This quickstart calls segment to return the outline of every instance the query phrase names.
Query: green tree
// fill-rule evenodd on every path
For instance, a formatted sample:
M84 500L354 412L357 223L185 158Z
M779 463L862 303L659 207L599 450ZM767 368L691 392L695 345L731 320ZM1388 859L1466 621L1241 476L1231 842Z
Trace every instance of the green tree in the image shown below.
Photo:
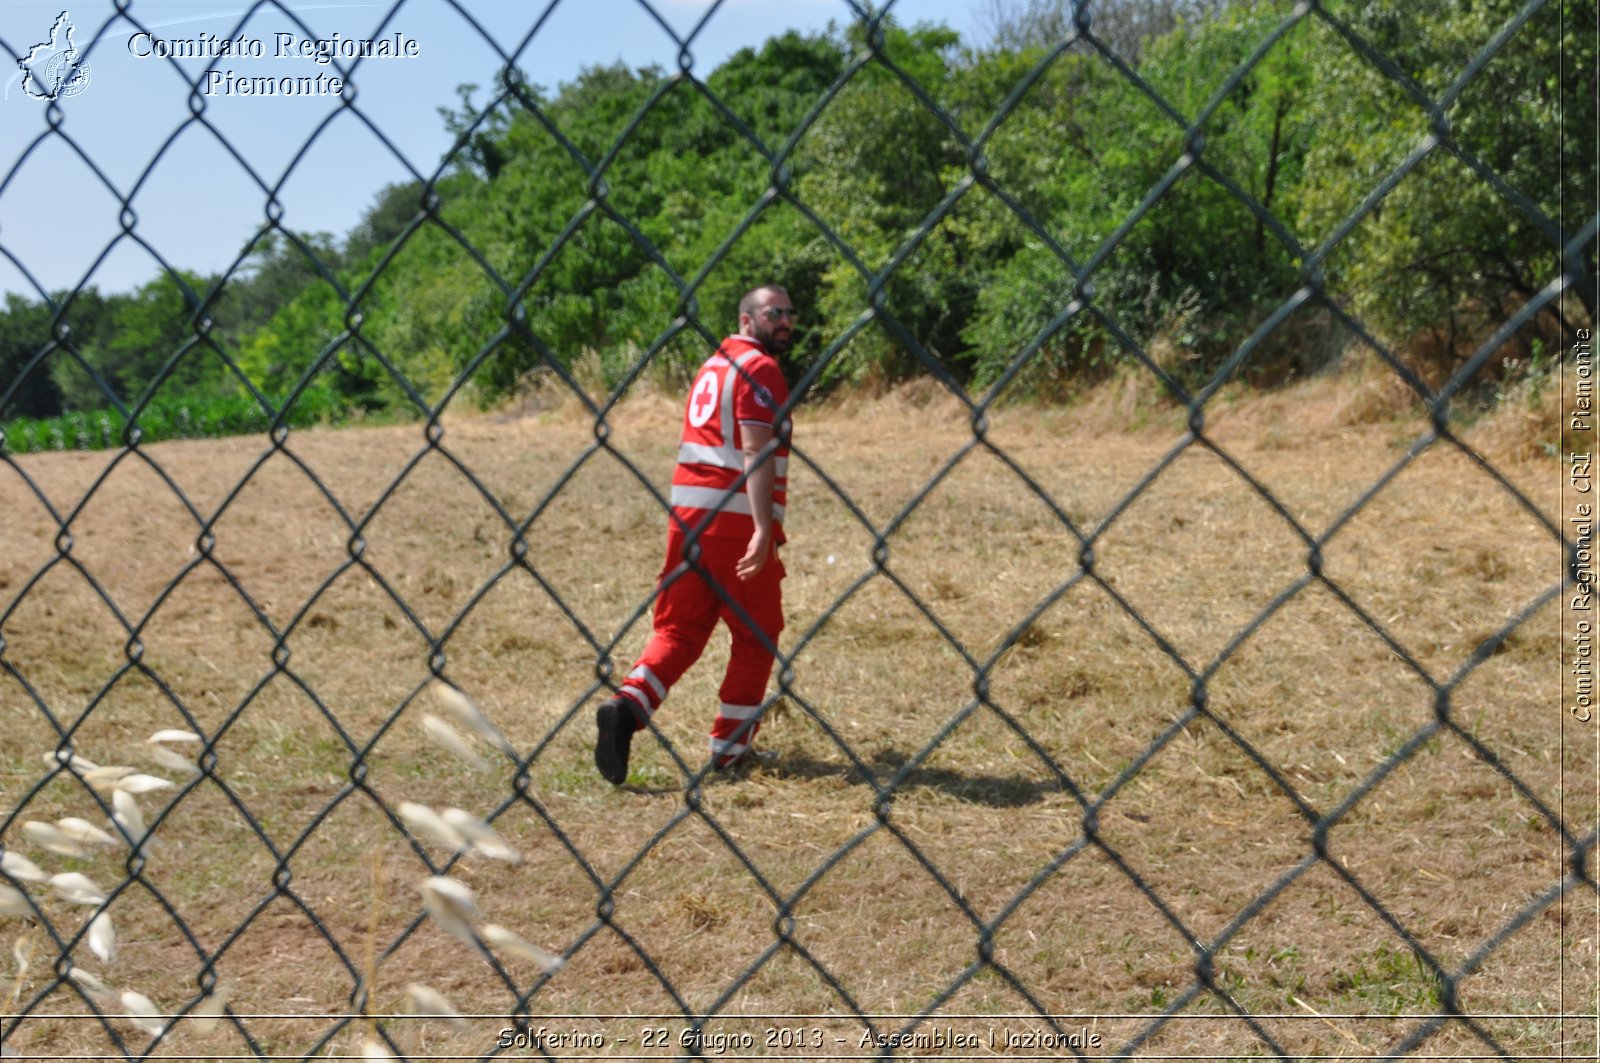
M362 264L376 253L383 251L408 228L422 207L422 184L412 181L388 185L378 193L373 205L366 211L361 220L346 237L340 259L344 265L352 267Z
M1291 218L1312 128L1308 97L1311 56L1305 37L1288 36L1230 90L1199 129L1204 141L1196 164L1184 131L1277 22L1244 4L1216 18L1187 23L1144 43L1140 75L1185 122L1176 121L1098 56L1070 53L1057 57L1001 129L989 151L990 168L1080 269L1105 252L1090 281L1093 305L1045 340L1027 378L1033 387L1048 379L1066 385L1128 356L1101 317L1144 346L1164 334L1180 357L1169 368L1194 382L1208 378L1250 330L1294 289L1296 262L1252 203L1275 219ZM976 349L979 382L992 381L1079 296L1078 277L1044 239L1001 211L995 226L1023 234L1010 244L998 240L976 313L964 334ZM1000 95L1049 53L1035 49L985 54L976 71L991 98ZM1185 157L1188 167L1117 243L1110 238ZM1281 358L1284 351L1266 350L1257 360Z
M15 417L43 418L59 414L63 408L62 395L50 371L48 362L40 363L24 375L25 370L50 341L50 309L46 303L29 301L13 293L8 293L0 317L0 422ZM90 288L84 295L97 300L98 292Z
M1425 352L1436 371L1448 371L1559 273L1557 244L1508 195L1446 144L1433 150L1347 237L1329 259L1329 279L1351 307L1379 336L1409 352ZM1596 54L1592 4L1552 2L1520 29L1445 111L1452 143L1552 220L1560 219L1566 202L1567 240L1592 216L1596 135ZM1327 234L1354 213L1360 199L1433 134L1427 110L1374 61L1339 41L1316 70L1317 124L1340 132L1318 138L1308 158L1300 221L1314 233ZM1510 0L1432 0L1415 6L1363 5L1348 13L1352 27L1416 86L1415 92L1437 100L1523 6ZM1592 286L1576 284L1578 321L1556 303L1544 313L1550 328L1566 331L1594 320ZM1594 242L1581 254L1590 279L1596 274ZM1525 348L1541 330L1533 328L1518 339Z
M1242 6L1236 1L1230 5L1229 0L1102 0L1091 7L1091 32L1129 62L1138 62L1150 41L1171 33L1185 22L1195 22L1217 17L1225 8ZM1069 38L1075 29L1074 0L988 0L980 9L991 47L1005 52L1052 48Z
M75 303L73 313L93 318L91 328L83 331L77 345L85 361L92 366L112 395L106 394L76 360L59 355L52 360L52 374L68 409L90 409L108 406L111 395L131 405L157 388L167 395L222 387L226 374L223 363L208 346L196 342L195 315L207 281L192 273L165 273L130 294L105 298L102 309L86 301L81 309Z
M215 322L213 333L217 343L232 356L239 345L269 322L274 315L312 285L322 283L322 270L337 271L343 259L336 240L329 234L298 233L293 240L278 232L268 232L257 243L240 268L227 278L209 310Z
M964 148L946 125L887 64L874 61L860 70L829 104L803 143L798 194L873 273L879 273L908 242L914 239L965 170ZM888 382L917 372L919 363L907 336L948 370L961 371L967 349L960 332L975 298L975 276L959 223L939 222L886 281L882 308L899 327L885 323L861 333L830 367L828 380ZM909 29L885 22L881 53L936 101L955 101L962 57L957 34L943 27L924 25ZM840 333L872 303L861 272L844 257L829 253L817 299L827 332ZM852 30L854 47L868 47L858 28Z

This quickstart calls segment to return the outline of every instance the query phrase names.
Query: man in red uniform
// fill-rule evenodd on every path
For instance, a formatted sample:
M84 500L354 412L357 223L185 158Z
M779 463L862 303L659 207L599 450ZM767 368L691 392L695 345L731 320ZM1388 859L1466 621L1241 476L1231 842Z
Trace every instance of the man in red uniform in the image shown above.
M739 333L728 337L698 371L686 406L678 462L673 478L666 560L660 579L652 636L618 693L598 706L595 763L602 776L616 785L625 780L632 737L661 705L671 687L700 656L719 619L728 623L732 654L719 692L720 706L711 730L710 752L718 769L760 757L753 742L783 620L780 583L785 573L776 549L782 544L790 422L777 423L778 411L788 402L788 389L777 359L789 349L796 316L788 292L775 284L747 292L738 305ZM698 558L684 556L691 534L698 531Z

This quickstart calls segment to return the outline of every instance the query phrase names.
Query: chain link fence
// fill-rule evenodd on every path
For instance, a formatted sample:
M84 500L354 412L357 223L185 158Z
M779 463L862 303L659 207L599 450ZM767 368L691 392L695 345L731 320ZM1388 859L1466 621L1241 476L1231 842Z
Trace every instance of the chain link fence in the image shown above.
M316 457L289 410L256 391L266 434L223 490L199 492L179 467L185 452L140 442L148 402L131 404L106 385L105 397L123 416L121 443L98 465L49 466L72 455L34 457L0 449L16 497L49 516L44 560L0 588L0 670L7 727L20 737L9 755L0 832L8 856L83 870L40 875L32 861L7 862L4 929L16 943L1 1033L9 1055L228 1058L694 1058L704 1055L876 1058L993 1053L996 1022L1020 1023L1000 1048L1012 1056L1196 1057L1196 1015L1226 1021L1247 1056L1327 1059L1357 1047L1335 1020L1287 990L1300 1009L1261 1008L1262 999L1228 975L1231 956L1304 883L1327 879L1426 992L1393 1014L1383 1058L1435 1058L1441 1044L1482 1057L1534 1055L1499 1020L1534 1020L1475 1006L1464 987L1555 912L1562 912L1560 973L1548 956L1523 978L1565 990L1566 956L1577 965L1595 941L1581 914L1596 903L1593 813L1530 782L1516 754L1461 709L1462 689L1536 624L1588 590L1592 546L1467 440L1456 406L1505 344L1572 288L1592 288L1586 269L1598 223L1585 204L1572 218L1550 218L1451 135L1451 106L1511 39L1548 5L1531 0L1438 95L1427 93L1331 5L1302 3L1266 37L1197 114L1183 114L1096 34L1095 4L1077 10L1068 37L1019 82L981 130L962 126L883 48L883 12L849 1L863 44L831 90L782 144L763 142L692 70L692 48L719 5L681 35L648 0L637 6L678 48L686 66L658 89L622 130L610 152L598 160L562 140L591 195L528 276L502 276L445 217L438 177L423 180L420 208L396 241L396 253L424 229L445 230L475 259L496 296L502 325L436 402L361 334L366 288L346 290L315 249L280 223L282 180L257 170L208 122L198 82L182 125L200 126L221 141L262 195L270 229L297 245L340 298L344 329L323 360L354 344L405 388L423 420L422 441L363 503L349 500L346 473ZM570 817L556 792L595 786L572 769L567 747L590 741L588 714L618 681L617 663L647 626L652 597L634 594L613 635L589 598L552 574L583 526L561 525L560 509L604 461L613 476L650 496L654 522L666 508L657 465L617 438L625 399L663 350L685 334L715 345L721 312L700 307L696 293L741 237L775 203L800 214L859 276L869 302L795 382L796 402L816 388L828 365L864 330L881 329L960 403L953 429L964 438L884 519L856 501L845 473L802 433L793 444L796 477L821 499L846 511L866 546L867 568L809 611L780 648L778 680L764 712L781 704L819 735L856 788L844 840L779 858L741 826L736 799L689 744L653 727L669 761L674 809L623 851L594 855L605 833ZM382 860L407 861L419 878L464 868L462 852L443 857L402 787L378 782L376 764L428 706L436 680L469 689L460 663L528 647L473 645L475 615L491 607L495 587L519 579L566 624L566 669L574 648L593 675L530 741L503 742L503 784L481 818L511 832L540 829L550 859L507 869L499 888L511 893L550 890L556 876L587 905L587 921L572 931L521 929L559 958L479 927L489 974L472 976L499 994L447 1056L434 1054L406 1024L418 1022L371 1003L372 980L397 967L429 967L412 949L432 931L410 888ZM1560 270L1440 385L1428 383L1328 290L1323 267L1355 229L1428 159L1446 153L1477 176L1560 253ZM1301 243L1270 209L1206 159L1207 122L1285 37L1308 22L1329 29L1426 115L1432 131L1315 247ZM1316 307L1376 355L1422 409L1426 426L1330 521L1308 522L1209 425L1221 391L1288 318ZM1448 669L1417 648L1392 616L1380 615L1329 568L1329 548L1428 456L1446 453L1521 515L1549 579L1488 630L1472 633L1465 656ZM1215 182L1299 264L1301 282L1201 386L1188 386L1095 302L1095 275L1180 180ZM1313 592L1329 597L1400 665L1430 704L1427 718L1395 733L1354 786L1326 800L1309 798L1294 770L1217 705L1219 675ZM1356 810L1401 788L1444 741L1506 786L1544 843L1538 887L1503 905L1492 930L1443 949L1334 840L1353 823ZM1169 118L1186 143L1181 156L1089 257L1076 256L987 168L985 149L1051 63L1071 48L1096 54ZM1152 609L1105 571L1106 544L1170 471L1195 455L1209 455L1272 513L1296 551L1296 573L1204 655L1186 652ZM1049 479L1015 456L996 427L1007 390L1066 322L1089 317L1115 337L1184 423L1177 439L1090 519ZM1072 296L984 394L969 395L946 363L898 318L887 287L939 225L979 189L1001 203L1076 279ZM808 130L865 68L888 70L966 152L966 172L877 269L858 258L850 244L790 183L789 162ZM1132 858L1108 818L1123 818L1126 797L1150 786L1158 765L1199 727L1219 736L1255 781L1241 815L1287 800L1292 854L1214 930L1198 930L1160 870ZM1040 738L1040 722L995 691L1004 664L1034 641L1053 611L1091 590L1108 606L1101 623L1125 625L1170 668L1182 702L1135 755L1090 783L1053 738ZM609 167L668 93L692 91L716 107L749 151L770 164L771 185L693 277L670 266L641 226L608 197ZM974 461L1047 510L1053 575L1043 594L992 643L964 638L926 582L896 563L907 530ZM601 215L627 234L671 278L680 311L620 383L598 401L529 325L522 303L588 217ZM1181 941L1180 978L1144 1008L1073 1015L1006 950L1013 927L1030 926L1041 900L1093 870L1107 871L1143 911L1142 932ZM955 735L986 720L1043 777L1022 801L1047 796L1069 815L1037 864L992 872L1019 875L1001 904L971 902L970 869L955 870L951 855L905 811L955 744ZM837 667L828 656L830 624L869 595L888 593L938 636L928 662L901 662L909 677L937 664L959 679L963 703L891 762L864 749L841 720L839 710L809 691L808 676ZM863 852L910 860L909 877L949 902L942 940L960 939L966 958L954 972L931 968L917 978L928 993L910 1008L885 1008L810 934L817 901ZM505 343L522 342L540 352L546 369L582 407L591 442L544 474L540 495L514 499L458 446L444 409ZM663 958L642 926L637 892L666 854L694 830L711 894L732 895L762 906L762 946L708 988ZM384 514L401 508L424 468L444 464L506 551L446 616L386 562ZM119 597L121 574L107 574L79 546L79 531L115 469L138 469L147 490L177 501L188 560L161 577L153 605ZM417 642L409 657L369 666L418 673L399 698L358 712L340 695L324 695L303 647L320 626L338 632L331 602L349 580L359 577ZM263 569L228 544L228 515L270 464L293 466L341 557L305 588ZM171 613L198 582L227 585L246 614L238 627L267 642L250 685L198 695L146 651ZM87 758L94 742L114 733L133 743L137 717L120 700L130 687L147 691L170 725L199 734L192 775L155 792L162 810L147 820L128 799L146 776L109 775ZM36 656L19 657L29 618L50 607L63 578L91 592L120 634L120 660L77 703L54 681L77 671L68 639L54 653L51 676ZM293 997L256 999L218 989L240 955L252 968L318 964L347 995L340 1014L296 1012ZM138 1017L155 994L111 964L95 914L142 910L145 946L160 938L164 1017ZM523 109L561 139L518 61L540 29L507 44L478 31L498 57L497 87L457 149L502 109ZM582 983L586 960L612 947L667 1009L592 1002ZM234 749L229 734L271 713L286 686L312 706L324 737L308 746L304 735L277 733L271 744ZM226 280L194 296L192 339L170 354L163 377L195 353L220 360L243 380L233 353L210 334ZM1593 1049L1593 1015L1566 1002L1537 1018L1552 1023L1544 1056ZM41 288L53 316L25 376L68 358L92 375L58 302ZM113 821L119 843L134 843L111 882L91 834L50 818L68 810ZM99 175L93 157L73 141L68 102L43 103L43 132L10 166L0 196L40 143L65 142ZM817 989L804 1007L760 1021L763 979L783 969ZM167 839L197 828L187 810L230 815L248 826L235 848ZM269 785L308 757L333 791L312 787L313 799L294 799ZM135 215L135 192L100 176L122 208L122 235L155 252ZM636 794L591 796L599 825L624 818L637 826ZM982 821L999 834L1035 830L1017 806ZM963 1011L965 1001L992 986L1019 1010ZM413 795L452 772L417 752ZM31 557L19 510L4 515L9 550ZM335 892L331 865L369 885L367 901ZM339 107L392 147L352 92ZM194 1048L206 1025L220 1020L229 1048ZM827 768L805 760L773 784L780 790ZM107 22L145 30L134 5L115 4ZM1059 946L1060 962L1091 969L1106 959ZM0 419L25 381L0 381ZM30 277L27 248L4 246L6 259ZM334 62L347 85L359 84L360 63ZM220 930L196 907L238 914ZM481 781L441 792L483 800ZM376 813L358 830L344 819L352 807ZM326 866L313 858L328 836L340 839ZM14 63L26 57L17 41L0 42ZM964 1031L990 1030L981 1053ZM1311 1042L1285 1036L1286 1029L1312 1028ZM202 620L226 626L237 607ZM869 925L853 948L878 944ZM309 37L316 35L288 9L281 11ZM436 1013L438 1001L419 996L419 1007ZM697 947L714 954L714 930Z

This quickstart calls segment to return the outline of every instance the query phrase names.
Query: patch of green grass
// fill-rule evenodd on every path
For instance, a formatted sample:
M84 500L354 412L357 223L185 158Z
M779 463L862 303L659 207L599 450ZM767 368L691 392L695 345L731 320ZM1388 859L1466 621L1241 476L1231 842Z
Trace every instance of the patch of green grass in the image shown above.
M179 395L158 397L139 411L136 420L142 444L178 439L214 438L269 432L278 419L250 395L242 393L225 396ZM50 451L111 449L125 445L128 419L115 408L75 412L44 419L18 418L1 426L0 450L14 454ZM368 412L326 389L309 389L279 415L288 428L341 424L367 418Z
M1331 988L1345 999L1366 1001L1383 1013L1393 1015L1406 1011L1431 1010L1438 1007L1441 998L1439 978L1411 951L1383 946L1359 958L1354 971L1339 969L1334 972Z

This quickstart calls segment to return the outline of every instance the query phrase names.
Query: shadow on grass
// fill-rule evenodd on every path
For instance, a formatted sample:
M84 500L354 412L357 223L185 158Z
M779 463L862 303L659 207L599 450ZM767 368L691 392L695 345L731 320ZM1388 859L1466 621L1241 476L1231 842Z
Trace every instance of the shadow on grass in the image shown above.
M893 788L896 796L916 790L934 790L965 802L1003 808L1018 807L1039 803L1048 795L1070 792L1055 780L1017 775L971 774L949 769L922 766L914 769ZM842 778L852 785L867 785L869 781L849 762L842 760L818 760L803 753L786 751L775 764L764 770L776 776L812 780ZM880 750L863 759L880 786L888 784L911 758L895 750Z

